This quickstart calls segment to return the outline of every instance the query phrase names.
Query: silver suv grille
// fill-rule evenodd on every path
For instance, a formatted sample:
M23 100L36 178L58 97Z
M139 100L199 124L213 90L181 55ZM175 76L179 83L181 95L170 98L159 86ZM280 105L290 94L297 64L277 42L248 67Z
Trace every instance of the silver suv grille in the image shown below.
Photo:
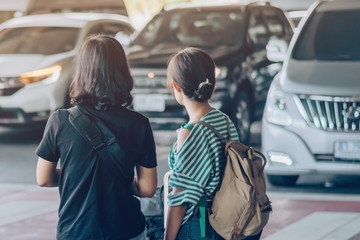
M310 125L315 127L321 129L328 131L360 131L360 98L342 97L315 96L301 95L295 95L294 98L298 108L302 116L306 121Z

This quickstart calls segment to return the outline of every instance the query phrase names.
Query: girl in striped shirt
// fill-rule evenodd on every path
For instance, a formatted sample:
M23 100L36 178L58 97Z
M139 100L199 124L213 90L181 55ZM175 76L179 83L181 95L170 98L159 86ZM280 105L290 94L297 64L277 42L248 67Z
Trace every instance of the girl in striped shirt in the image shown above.
M167 70L168 84L178 103L184 106L189 116L189 122L181 126L177 133L177 138L169 154L169 166L172 171L169 182L172 189L167 201L169 207L167 217L164 239L182 239L186 240L197 239L222 239L213 229L206 218L205 231L205 238L201 238L200 224L198 206L200 199L205 199L209 206L214 196L216 188L221 178L221 174L225 166L226 160L224 153L224 143L208 128L195 122L202 121L209 123L226 138L238 140L238 134L234 125L225 113L211 107L209 102L215 87L215 65L211 57L205 52L197 48L186 48L175 55L170 59ZM230 125L230 137L227 128L227 120Z

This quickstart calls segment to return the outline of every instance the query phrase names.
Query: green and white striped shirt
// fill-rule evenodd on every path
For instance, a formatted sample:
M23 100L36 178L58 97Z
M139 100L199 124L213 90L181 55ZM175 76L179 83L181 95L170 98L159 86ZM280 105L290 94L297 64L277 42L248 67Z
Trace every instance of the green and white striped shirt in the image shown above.
M168 196L168 206L178 206L184 203L188 203L188 208L186 212L182 223L186 222L192 214L201 197L204 196L207 201L212 201L215 191L220 180L220 174L225 167L226 159L224 152L224 144L221 139L214 134L212 130L200 124L195 124L189 135L184 142L178 151L176 151L176 142L172 148L168 159L169 166L172 171L169 181L169 186L183 189L185 190L175 194L171 193ZM214 109L199 120L209 123L227 139L229 138L227 128L226 115L218 110ZM229 120L231 136L230 138L234 140L239 140L237 131L233 123Z

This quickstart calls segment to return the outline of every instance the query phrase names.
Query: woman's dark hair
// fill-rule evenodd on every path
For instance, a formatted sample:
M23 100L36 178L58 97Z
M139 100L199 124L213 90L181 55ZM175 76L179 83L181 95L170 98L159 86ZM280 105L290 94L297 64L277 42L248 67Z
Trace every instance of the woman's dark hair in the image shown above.
M105 35L94 35L87 38L78 54L77 66L74 78L70 86L70 99L72 105L81 105L90 107L99 110L106 110L114 108L116 106L129 106L132 102L132 97L130 93L133 87L133 79L131 75L124 50L120 43L113 37Z
M180 51L169 60L167 71L167 83L170 90L172 89L171 82L174 81L182 90L186 96L190 99L200 102L206 101L210 99L214 90L215 82L215 66L214 62L210 56L204 51L197 48L190 47Z

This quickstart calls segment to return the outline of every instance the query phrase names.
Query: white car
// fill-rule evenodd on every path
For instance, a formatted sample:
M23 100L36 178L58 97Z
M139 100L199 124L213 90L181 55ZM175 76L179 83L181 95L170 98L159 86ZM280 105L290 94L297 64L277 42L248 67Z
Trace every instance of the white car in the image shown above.
M267 47L269 60L280 60L284 57L284 64L281 72L274 80L269 90L262 122L262 150L269 160L265 172L271 184L279 185L295 185L299 176L310 174L317 174L334 176L339 175L360 175L360 28L360 0L333 0L331 1L320 1L311 7L305 19L300 22L299 29L294 35L287 51L285 42L280 40L270 41Z
M120 37L119 41L129 41L134 31L128 17L116 14L96 13L57 13L53 14L44 14L20 17L9 20L0 25L0 125L12 125L25 124L47 120L49 114L59 108L69 106L68 96L68 89L74 73L75 57L86 37L93 34L102 33Z

